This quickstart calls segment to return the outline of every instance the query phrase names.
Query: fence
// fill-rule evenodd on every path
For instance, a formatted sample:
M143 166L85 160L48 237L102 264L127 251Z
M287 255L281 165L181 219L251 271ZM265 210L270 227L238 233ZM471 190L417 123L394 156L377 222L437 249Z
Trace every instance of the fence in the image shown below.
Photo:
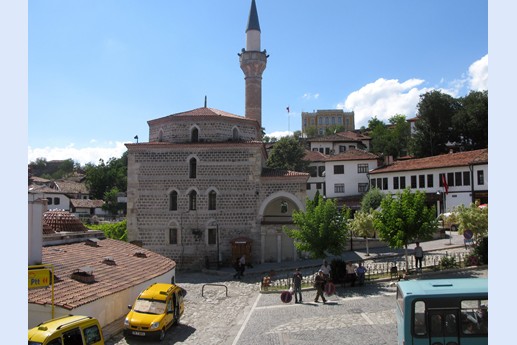
M369 281L380 278L391 278L394 266L398 275L404 272L411 272L416 270L416 264L414 256L408 256L408 266L406 266L406 257L403 255L386 258L378 258L363 260L363 264L367 269L365 280ZM422 261L422 269L429 270L435 270L440 269L440 265L444 257L454 259L455 264L460 267L464 265L468 252L460 252L446 253L426 253ZM292 272L287 272L277 273L272 270L269 274L270 279L268 287L262 286L261 290L268 290L270 287L272 290L283 289L289 289L292 285ZM305 274L303 274L302 287L307 286L313 286L315 274L319 270L319 266L315 267L304 269Z

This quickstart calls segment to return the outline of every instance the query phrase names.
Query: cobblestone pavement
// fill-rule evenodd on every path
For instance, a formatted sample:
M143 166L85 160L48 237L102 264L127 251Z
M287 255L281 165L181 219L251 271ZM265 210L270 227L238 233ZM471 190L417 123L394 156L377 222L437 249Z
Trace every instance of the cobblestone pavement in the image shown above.
M389 282L369 283L362 287L338 287L335 295L327 297L327 304L314 302L315 290L307 290L303 292L304 304L283 303L278 293L260 294L256 277L246 275L242 281L233 280L231 276L221 277L200 273L180 273L177 278L178 283L188 291L185 301L185 312L179 324L169 330L162 344L196 344L249 345L260 344L297 345L327 343L351 344L360 345L374 344L379 345L396 343L396 330L394 308L395 285ZM120 332L105 343L109 345L144 344L155 343L159 341L136 338L125 339ZM488 276L488 269L448 273L450 276ZM228 287L228 297L224 288ZM205 284L219 284L223 286Z
M395 288L393 283L387 282L369 283L362 287L349 288L338 287L335 295L328 297L328 304L314 303L315 290L308 290L303 293L304 304L283 303L278 293L261 294L259 283L261 275L271 269L282 269L289 272L299 265L309 267L320 264L321 260L276 264L264 264L247 270L241 282L232 278L233 272L231 268L224 268L216 272L177 272L176 282L187 290L185 301L185 312L181 319L180 324L172 327L161 344L234 345L274 344L285 345L302 345L327 343L365 345L396 344L395 306L394 301ZM424 249L439 255L461 251L465 251L461 236L454 236L451 241L442 239L423 243ZM123 320L119 320L107 345L133 345L158 343L158 341L131 337L125 340L121 332ZM488 267L466 271L450 272L447 276L488 276ZM370 253L377 258L394 254L391 250L385 248ZM352 252L346 254L352 259L364 257L364 253ZM448 277L440 273L437 277Z

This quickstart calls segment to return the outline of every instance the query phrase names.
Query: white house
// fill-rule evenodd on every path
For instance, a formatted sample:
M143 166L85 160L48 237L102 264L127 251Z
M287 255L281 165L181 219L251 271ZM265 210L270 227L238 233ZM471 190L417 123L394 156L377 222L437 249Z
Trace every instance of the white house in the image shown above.
M386 192L394 194L408 188L425 192L429 203L437 205L437 213L449 212L455 207L461 205L467 206L474 202L478 201L482 204L488 203L488 149L480 149L480 150L452 153L418 159L400 160L369 171L370 186L378 188Z

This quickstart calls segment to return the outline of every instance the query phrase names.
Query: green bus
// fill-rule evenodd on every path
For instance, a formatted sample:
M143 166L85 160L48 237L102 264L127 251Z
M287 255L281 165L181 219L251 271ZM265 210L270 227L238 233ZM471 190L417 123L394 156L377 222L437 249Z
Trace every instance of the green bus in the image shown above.
M398 345L475 345L488 344L488 278L454 278L452 279L429 279L400 281L397 286L396 303L396 312Z

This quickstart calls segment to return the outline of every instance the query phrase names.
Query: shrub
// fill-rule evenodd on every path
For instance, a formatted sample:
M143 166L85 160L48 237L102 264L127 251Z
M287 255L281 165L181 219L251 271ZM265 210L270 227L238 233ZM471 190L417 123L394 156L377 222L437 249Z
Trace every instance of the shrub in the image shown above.
M480 266L482 261L480 256L474 253L470 253L465 259L465 265L468 266Z
M443 269L447 269L454 268L458 267L458 263L457 263L455 258L451 256L444 256L440 261L440 267Z
M474 253L479 256L480 260L480 264L488 264L488 237L484 237L480 240L479 240L475 248L474 249Z

